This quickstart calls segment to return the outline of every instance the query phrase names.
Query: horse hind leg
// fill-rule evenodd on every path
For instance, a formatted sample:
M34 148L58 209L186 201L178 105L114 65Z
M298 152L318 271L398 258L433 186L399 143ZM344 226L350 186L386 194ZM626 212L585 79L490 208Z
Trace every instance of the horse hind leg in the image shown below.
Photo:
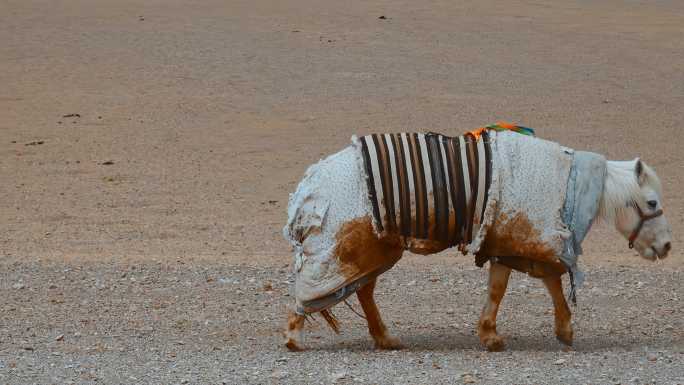
M496 329L496 319L499 306L502 299L505 294L511 270L511 268L498 263L490 263L488 295L487 301L481 315L478 326L478 334L482 344L490 351L502 351L505 345L502 337L497 334Z
M285 334L285 346L291 351L299 351L303 350L299 343L301 340L302 330L304 325L305 317L306 316L298 314L291 310L288 313L287 327Z
M549 292L553 300L555 317L555 333L559 341L566 345L571 346L573 342L573 332L571 322L571 313L563 294L561 275L544 276L543 281Z
M357 296L365 314L369 331L375 343L376 348L390 350L403 348L403 346L397 338L390 336L386 327L382 320L373 295L376 284L376 280L375 278L357 291Z

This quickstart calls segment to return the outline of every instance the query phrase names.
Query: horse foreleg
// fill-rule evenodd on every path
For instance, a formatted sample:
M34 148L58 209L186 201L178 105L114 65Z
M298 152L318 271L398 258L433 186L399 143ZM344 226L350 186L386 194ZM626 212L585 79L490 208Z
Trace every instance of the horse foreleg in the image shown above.
M368 326L369 332L374 340L376 348L381 349L400 349L403 347L398 339L390 336L381 318L376 304L374 300L373 294L376 283L376 279L375 278L357 291L357 296L365 314Z
M555 275L553 276L548 276L543 278L543 281L549 292L553 300L555 315L555 333L559 341L567 345L572 345L573 339L573 332L571 322L571 313L563 294L561 275Z
M478 326L478 334L482 343L490 351L499 351L503 350L504 346L503 338L498 335L496 331L496 319L499 305L505 293L510 275L511 268L498 263L490 263L489 276L489 291L487 301L481 315Z
M288 318L287 327L285 334L286 339L285 344L288 349L292 351L301 351L302 349L299 344L300 339L301 341L301 336L304 323L305 317L290 310L288 314Z

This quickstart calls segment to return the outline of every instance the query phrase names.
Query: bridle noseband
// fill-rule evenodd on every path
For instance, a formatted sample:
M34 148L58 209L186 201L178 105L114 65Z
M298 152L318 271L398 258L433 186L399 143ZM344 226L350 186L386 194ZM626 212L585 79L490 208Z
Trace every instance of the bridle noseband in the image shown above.
M640 218L640 220L636 228L632 232L628 239L629 241L629 247L631 250L634 246L634 242L638 237L641 230L645 222L652 219L656 218L660 216L664 213L662 209L657 209L654 213L650 214L644 214L639 205L635 203L634 206Z

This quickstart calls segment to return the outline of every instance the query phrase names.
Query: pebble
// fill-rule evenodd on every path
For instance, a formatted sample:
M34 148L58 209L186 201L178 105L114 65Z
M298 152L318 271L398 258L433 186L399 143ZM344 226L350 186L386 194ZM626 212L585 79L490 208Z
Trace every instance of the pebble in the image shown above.
M567 361L564 359L559 359L553 362L554 365L561 365L565 363Z
M275 370L271 375L272 378L277 379L282 379L288 376L288 372L287 371L279 370Z
M331 376L332 381L335 382L343 379L348 376L348 372L344 371L341 371L339 372L333 373Z
M658 360L658 356L654 353L648 353L647 356L648 361L654 362Z
M26 286L22 283L17 283L13 285L12 288L18 290L26 288L24 287Z

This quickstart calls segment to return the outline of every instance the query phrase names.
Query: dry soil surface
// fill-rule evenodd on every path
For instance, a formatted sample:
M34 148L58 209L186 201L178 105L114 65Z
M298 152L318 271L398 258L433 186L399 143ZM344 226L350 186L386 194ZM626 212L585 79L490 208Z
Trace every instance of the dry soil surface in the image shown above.
M683 255L677 239L684 227L682 116L684 109L684 4L680 1L367 1L128 1L45 1L5 0L0 9L0 383L369 383L684 383ZM292 304L289 246L280 237L288 197L308 165L348 144L350 135L372 132L430 130L454 135L501 119L536 128L538 135L574 148L600 152L615 160L639 156L656 169L664 184L664 205L676 239L671 257L655 264L641 260L612 229L599 225L587 239L582 264L589 277L574 311L575 349L566 351L553 339L551 302L538 281L515 273L499 317L499 331L508 339L506 353L484 353L474 333L485 292L486 272L475 267L471 258L449 252L429 257L408 256L381 278L377 297L390 330L408 346L404 351L374 352L362 320L344 306L335 310L343 325L342 334L335 337L321 323L306 324L305 353L288 353L281 345L285 309Z

